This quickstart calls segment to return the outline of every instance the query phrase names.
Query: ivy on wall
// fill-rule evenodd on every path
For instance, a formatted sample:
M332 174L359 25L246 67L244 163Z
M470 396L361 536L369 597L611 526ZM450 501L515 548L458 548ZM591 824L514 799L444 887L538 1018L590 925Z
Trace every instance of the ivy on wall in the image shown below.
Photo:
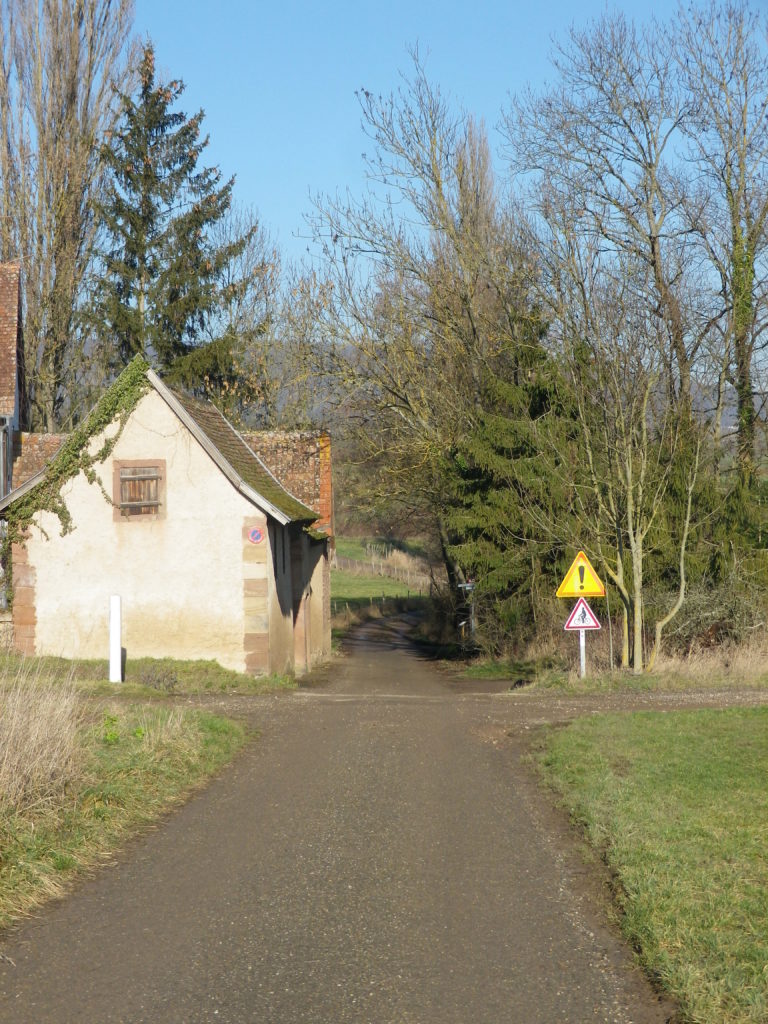
M132 360L102 397L88 416L68 437L56 455L47 465L43 477L31 490L11 504L5 512L7 526L0 553L9 603L12 599L12 568L11 551L14 543L23 543L36 514L47 510L58 517L63 535L73 529L72 518L62 495L62 489L66 482L83 472L89 483L99 485L107 501L111 504L112 499L106 492L96 471L97 466L104 463L114 449L133 410L150 388L147 373L149 365L140 354ZM92 440L102 434L116 420L118 425L115 433L105 439L94 453L90 451Z

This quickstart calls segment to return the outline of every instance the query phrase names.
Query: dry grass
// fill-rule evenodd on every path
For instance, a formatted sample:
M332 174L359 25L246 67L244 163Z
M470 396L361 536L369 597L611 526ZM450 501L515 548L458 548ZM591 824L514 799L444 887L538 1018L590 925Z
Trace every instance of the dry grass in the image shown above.
M0 684L0 813L5 815L26 813L42 805L56 803L69 787L81 777L83 766L83 754L79 736L82 712L74 682L54 683L32 673L22 663L14 679Z
M415 556L409 552L394 548L390 548L387 553L385 559L385 563L395 568L413 572L420 572L425 574L429 574L430 566L423 558Z
M768 638L760 635L740 644L726 644L708 649L694 651L685 657L660 656L655 667L656 673L701 681L705 680L710 684L720 684L726 686L737 685L749 688L763 688L768 686Z
M337 561L333 567L351 576L371 577L375 579L390 578L406 584L411 591L429 592L436 572L439 579L442 572L420 553L393 545L384 541L374 541L352 538L336 538L336 551Z
M138 704L121 699L104 700L85 695L74 681L50 680L27 665L11 681L0 679L0 928L51 898L61 895L78 873L90 869L118 846L126 834L153 821L228 761L245 740L245 730L239 724L199 711L156 703Z
M652 672L643 676L649 688L685 689L698 687L747 688L768 688L768 634L762 630L739 643L731 641L708 647L692 646L686 654L660 652ZM562 659L571 682L578 680L579 642L577 633L567 633L562 629L571 605L564 603L549 611L545 619L537 623L536 635L524 653L524 658L539 659L543 656ZM611 640L603 601L595 600L591 606L604 626L601 630L588 632L586 639L587 669L590 676L609 676L618 674L619 678L626 678L627 672L611 672ZM614 623L612 641L614 665L620 653L621 635L618 624ZM651 643L648 637L645 654L650 655Z
M768 636L762 631L739 643L729 642L705 648L693 648L686 654L660 653L653 670L636 676L630 671L613 668L619 655L620 633L616 627L613 631L613 663L611 657L609 633L604 615L597 610L604 625L600 631L588 632L586 639L587 678L579 679L579 642L577 633L566 633L563 629L566 613L557 621L551 617L537 622L536 634L526 646L510 657L480 659L471 668L470 675L504 678L511 675L523 677L536 688L553 688L576 692L611 692L624 689L650 691L723 690L768 690ZM535 667L543 665L548 669L542 673Z

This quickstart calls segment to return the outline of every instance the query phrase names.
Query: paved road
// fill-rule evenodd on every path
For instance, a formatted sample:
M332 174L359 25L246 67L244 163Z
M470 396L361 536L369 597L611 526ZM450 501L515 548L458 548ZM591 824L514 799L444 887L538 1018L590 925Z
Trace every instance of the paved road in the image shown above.
M0 963L0 1023L5 1024L139 1024L247 1024L543 1024L605 1022L660 1024L669 1014L633 967L630 955L596 909L587 872L520 760L518 742L507 735L514 706L506 696L458 694L432 666L418 658L396 631L374 625L361 633L340 669L319 689L238 704L255 708L262 734L226 773L158 828L133 843L120 862L82 884L73 895L5 936L1 947L16 964Z

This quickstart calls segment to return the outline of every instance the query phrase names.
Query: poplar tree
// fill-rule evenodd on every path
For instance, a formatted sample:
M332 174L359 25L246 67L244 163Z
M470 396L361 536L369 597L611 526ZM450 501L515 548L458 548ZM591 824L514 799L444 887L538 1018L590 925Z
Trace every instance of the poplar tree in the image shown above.
M114 86L125 83L132 50L133 3L123 0L0 0L0 261L20 260L23 270L25 392L29 404L21 416L26 428L53 432L68 427L81 404L86 334L82 329L81 306L95 245L94 206L100 197L104 177L99 147L117 119Z
M102 274L96 290L95 321L113 367L120 367L139 353L161 370L167 370L199 344L206 326L226 300L221 283L226 267L248 244L249 234L216 246L210 231L225 215L230 207L234 177L224 182L218 167L197 168L209 138L201 136L203 110L190 117L174 108L185 87L179 79L166 82L156 81L154 48L148 43L142 51L138 69L139 86L135 96L123 95L121 121L103 153L110 175L107 197L100 209L105 241L102 251ZM222 361L221 343L210 348L211 359L219 369ZM207 374L204 351L195 362L201 379Z

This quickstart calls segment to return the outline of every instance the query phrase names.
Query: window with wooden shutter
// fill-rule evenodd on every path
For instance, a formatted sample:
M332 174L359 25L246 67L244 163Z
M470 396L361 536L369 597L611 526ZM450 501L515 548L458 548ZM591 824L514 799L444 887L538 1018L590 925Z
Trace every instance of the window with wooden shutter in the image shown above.
M165 488L165 461L122 460L114 462L114 494L115 518L125 521L150 518L155 520L164 514Z

